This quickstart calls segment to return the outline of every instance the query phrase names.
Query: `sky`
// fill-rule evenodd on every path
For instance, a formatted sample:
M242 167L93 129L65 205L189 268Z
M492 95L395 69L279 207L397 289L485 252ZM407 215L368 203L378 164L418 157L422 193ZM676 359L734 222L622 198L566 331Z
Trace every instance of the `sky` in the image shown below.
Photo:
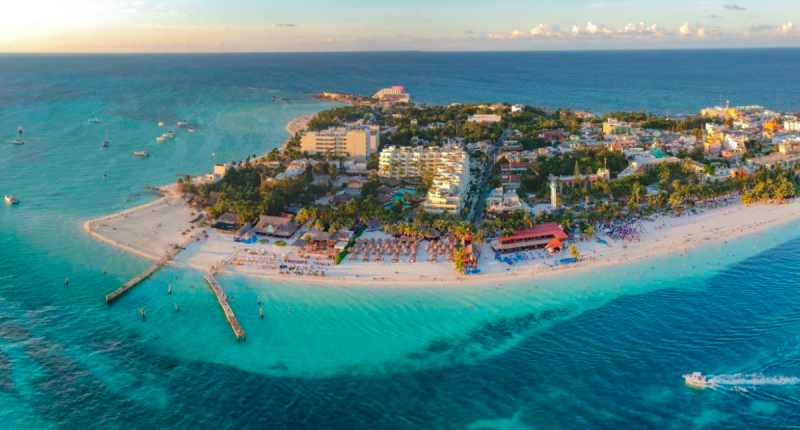
M574 0L508 0L504 1L444 0L408 0L397 2L374 0L156 0L0 0L0 52L136 53L141 52L286 52L414 50L433 51L573 50L612 49L680 49L758 47L800 47L800 0L701 1L673 0L630 1Z

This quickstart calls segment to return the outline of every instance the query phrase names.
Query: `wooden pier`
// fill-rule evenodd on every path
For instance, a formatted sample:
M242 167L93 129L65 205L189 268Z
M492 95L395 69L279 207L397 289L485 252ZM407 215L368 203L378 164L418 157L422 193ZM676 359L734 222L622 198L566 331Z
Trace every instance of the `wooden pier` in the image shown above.
M245 334L234 314L227 300L227 296L215 278L213 272L210 272L205 275L205 279L214 292L221 307L238 340L245 340Z
M148 278L154 273L165 265L181 250L190 244L195 241L207 231L207 227L203 229L197 231L199 232L174 249L153 265L136 277L132 279L121 287L106 296L106 303L110 304L111 303Z
M125 284L121 287L106 296L106 302L111 303L143 281L148 278L154 273L166 264L170 260L171 256L167 255L142 273Z

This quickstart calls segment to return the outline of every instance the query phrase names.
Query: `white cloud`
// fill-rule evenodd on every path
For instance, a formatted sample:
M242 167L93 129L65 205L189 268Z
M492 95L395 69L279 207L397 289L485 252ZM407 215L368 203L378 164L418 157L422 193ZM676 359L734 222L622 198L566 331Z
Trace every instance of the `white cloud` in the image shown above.
M558 35L558 27L547 24L541 24L530 30L530 36L541 36L550 37Z
M693 31L689 22L685 22L684 24L680 26L678 30L678 34L681 36L685 36L691 34Z
M571 32L576 35L581 33L581 29L580 26L574 25L572 28Z
M774 33L777 35L786 36L796 33L795 25L791 22L787 22L789 23L783 25L776 29Z
M703 39L701 38L705 38L707 36L707 32L705 28L703 27L704 28L700 28L697 32L697 37Z

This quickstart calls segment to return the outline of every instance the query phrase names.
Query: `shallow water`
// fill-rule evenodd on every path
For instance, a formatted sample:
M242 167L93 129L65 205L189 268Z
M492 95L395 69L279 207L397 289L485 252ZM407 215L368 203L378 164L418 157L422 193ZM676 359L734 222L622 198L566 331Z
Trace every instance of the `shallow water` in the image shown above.
M23 201L18 207L0 206L0 422L4 428L492 428L567 428L696 427L763 428L797 425L798 327L800 316L797 285L800 249L798 223L716 246L595 272L491 284L409 288L313 285L264 282L225 274L219 278L248 337L238 343L200 273L167 267L110 307L102 297L145 268L148 262L94 241L80 230L83 220L154 199L142 186L173 182L177 173L205 173L217 161L237 160L281 144L289 119L331 106L313 101L297 87L323 89L344 85L344 78L285 72L292 64L194 63L186 57L159 56L138 61L72 57L55 69L51 58L0 57L0 88L0 131L26 125L26 146L0 145L0 193L13 192ZM174 142L156 143L157 121L173 122L180 116L202 125L193 135L180 130ZM698 390L684 386L681 375L692 370L725 377L726 389ZM443 81L438 94L463 87L463 78ZM152 152L147 160L131 156L135 149ZM94 113L105 119L101 125L85 123ZM112 147L99 147L107 127ZM484 94L470 84L467 95ZM287 102L269 102L272 93ZM258 296L266 318L258 316ZM137 309L148 310L143 321Z

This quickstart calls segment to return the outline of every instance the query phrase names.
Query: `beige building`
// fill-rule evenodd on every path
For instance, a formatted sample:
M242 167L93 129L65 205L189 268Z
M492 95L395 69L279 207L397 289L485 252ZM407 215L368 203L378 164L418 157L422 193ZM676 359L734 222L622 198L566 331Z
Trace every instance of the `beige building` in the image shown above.
M440 214L446 211L458 215L464 207L470 186L470 168L469 155L457 145L442 147L442 153L439 160L433 182L423 206L424 210L429 213Z
M369 154L376 151L379 146L379 134L377 128L365 128L356 129L334 128L317 132L308 132L303 135L301 139L301 151L306 151L310 153L315 153L332 154L337 156L359 160L366 160Z

